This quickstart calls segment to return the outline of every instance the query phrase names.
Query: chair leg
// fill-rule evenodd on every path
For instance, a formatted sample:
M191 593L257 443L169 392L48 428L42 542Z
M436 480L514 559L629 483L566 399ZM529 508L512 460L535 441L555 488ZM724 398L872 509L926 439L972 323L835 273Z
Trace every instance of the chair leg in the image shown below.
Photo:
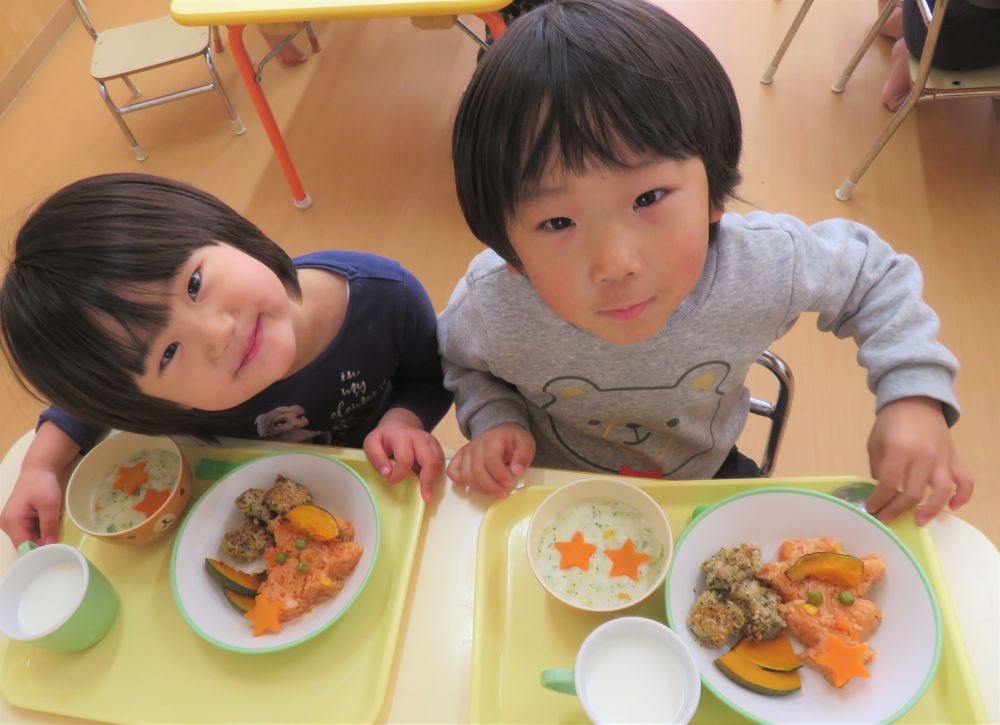
M246 129L236 112L223 86L212 61L210 48L206 48L204 54L204 58L215 87L221 96L234 128L236 134L241 135L245 133Z
M218 26L212 25L214 26L210 26L210 30L213 41L213 46L216 53L224 53L225 47L222 40L220 31Z
M830 89L837 94L842 92L860 61L867 51L895 8L901 5L902 0L893 0L893 2L887 2L866 37L837 80Z
M835 192L835 197L841 201L849 200L854 189L865 172L920 98L920 90L915 86L904 103L898 110L864 158L851 174Z
M306 21L304 24L311 48L314 53L320 52L321 50L318 39L312 26L311 22Z
M147 155L139 145L136 139L127 125L117 107L111 99L105 85L102 81L97 81L100 94L128 141L138 161L146 161Z
M770 85L782 59L798 29L812 4L814 0L804 0L791 26L785 36L781 44L760 80L761 84Z
M137 98L141 96L141 90L136 86L131 81L128 76L121 76L122 80L126 86L130 94L133 98Z

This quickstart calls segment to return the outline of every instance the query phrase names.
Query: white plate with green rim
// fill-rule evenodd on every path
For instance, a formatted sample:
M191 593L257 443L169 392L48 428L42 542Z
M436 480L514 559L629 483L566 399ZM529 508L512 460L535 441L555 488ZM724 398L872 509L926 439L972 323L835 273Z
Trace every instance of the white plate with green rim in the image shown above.
M284 650L313 638L334 624L355 601L367 582L376 560L380 537L380 525L377 509L367 485L354 470L339 461L317 453L301 452L268 455L243 464L220 479L195 502L177 535L171 560L171 585L178 611L196 633L212 644L230 651L255 654ZM360 561L336 595L297 618L283 623L280 632L253 637L251 623L225 599L221 586L205 569L205 558L220 558L220 545L225 532L242 526L244 517L234 504L236 497L249 488L270 488L279 474L305 485L312 493L315 504L352 523L355 530L355 540L365 548Z
M941 619L938 603L925 573L902 542L882 523L848 503L821 493L789 488L763 488L729 497L704 510L687 528L676 543L665 589L667 620L693 654L705 687L737 712L759 723L883 723L898 719L918 701L936 674L941 652ZM741 687L724 675L712 662L731 647L712 649L698 645L687 625L687 615L705 585L700 565L722 547L733 547L745 542L759 547L764 563L778 560L778 546L787 539L839 538L845 553L861 556L877 554L887 562L885 575L874 583L868 595L882 610L883 620L868 641L877 655L868 665L870 679L854 678L841 688L832 687L819 672L807 665L800 669L802 689L790 694L775 696L760 694ZM792 637L796 652L804 648Z

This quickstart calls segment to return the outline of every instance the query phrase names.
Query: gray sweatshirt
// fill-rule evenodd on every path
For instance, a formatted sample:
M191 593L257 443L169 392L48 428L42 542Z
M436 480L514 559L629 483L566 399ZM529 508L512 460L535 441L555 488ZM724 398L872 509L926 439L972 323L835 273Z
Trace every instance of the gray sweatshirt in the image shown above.
M926 396L941 401L949 426L959 415L953 387L958 361L937 339L939 320L921 298L922 276L914 259L896 253L869 228L839 218L810 226L790 216L755 213L745 216L725 214L696 287L655 336L637 344L619 345L597 338L557 316L540 299L524 276L509 272L500 256L489 250L475 257L439 319L439 343L444 360L446 388L454 392L459 426L470 439L502 423L518 423L531 431L538 445L534 465L616 473L627 471L675 479L707 479L715 474L744 427L749 408L745 376L759 354L787 332L803 312L818 312L818 329L854 339L878 408L901 397Z

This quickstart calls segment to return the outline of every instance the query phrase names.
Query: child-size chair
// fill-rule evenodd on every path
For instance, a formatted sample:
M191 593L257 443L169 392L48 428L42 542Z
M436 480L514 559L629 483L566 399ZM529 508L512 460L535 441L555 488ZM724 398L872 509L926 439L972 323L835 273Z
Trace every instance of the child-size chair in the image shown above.
M848 200L862 176L891 137L917 103L938 99L1000 96L1000 66L968 71L947 71L935 68L931 64L949 0L937 0L933 11L925 0L916 0L921 16L928 27L927 34L920 59L910 56L910 73L913 83L910 93L863 159L835 193L836 198L842 201ZM853 71L888 17L889 12L883 12L833 87L833 92L842 92ZM887 3L888 10L898 3Z
M213 64L210 46L210 31L208 27L187 27L177 24L168 16L134 24L97 31L89 18L83 0L72 0L76 11L84 26L95 42L90 72L97 83L100 94L128 141L137 159L143 162L147 157L124 120L124 114L216 89L221 97L237 134L243 134L245 130L226 93ZM140 92L130 79L130 75L193 58L203 57L212 82L141 101L119 106L113 103L105 83L120 77L133 98L139 98Z
M777 355L769 351L764 351L755 362L775 376L778 386L778 392L774 404L752 397L750 401L750 413L771 419L771 425L763 456L759 466L763 476L769 476L774 468L787 420L794 392L794 378L788 365Z

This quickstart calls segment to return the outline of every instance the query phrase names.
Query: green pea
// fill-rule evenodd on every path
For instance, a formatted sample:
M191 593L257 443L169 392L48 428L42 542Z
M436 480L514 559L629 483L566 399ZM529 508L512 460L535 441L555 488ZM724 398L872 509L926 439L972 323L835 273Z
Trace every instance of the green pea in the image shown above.
M297 569L298 571L303 573L307 571L309 567L308 563L302 562L298 564Z
M820 605L823 601L823 596L821 592L817 591L808 591L806 598L807 602L815 606Z
M855 598L854 594L850 591L846 590L841 590L838 595L838 600L842 605L849 606L853 605Z
M287 560L287 552L281 551L275 556L277 563L282 564Z
M295 542L295 547L300 550L307 548L307 543L306 539L302 538L298 538Z

